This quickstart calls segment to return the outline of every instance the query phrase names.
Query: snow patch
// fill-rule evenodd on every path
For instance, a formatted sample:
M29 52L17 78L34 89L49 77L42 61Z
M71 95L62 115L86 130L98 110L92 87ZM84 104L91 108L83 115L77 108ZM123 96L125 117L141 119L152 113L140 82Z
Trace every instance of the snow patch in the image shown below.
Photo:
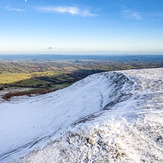
M39 163L44 162L131 162L163 162L162 154L163 136L162 132L163 126L162 112L163 106L163 68L157 69L133 70L114 72L109 72L92 75L76 83L69 87L59 91L17 102L4 103L0 104L0 133L1 131L0 139L1 143L0 150L0 158L1 162L19 162L18 157L25 155L20 160L20 162L35 162Z

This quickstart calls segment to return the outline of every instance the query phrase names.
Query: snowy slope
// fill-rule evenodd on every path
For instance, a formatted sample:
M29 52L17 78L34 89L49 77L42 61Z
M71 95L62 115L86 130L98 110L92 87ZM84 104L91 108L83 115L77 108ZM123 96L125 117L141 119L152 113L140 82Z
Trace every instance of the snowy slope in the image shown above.
M65 89L37 97L28 98L17 101L17 100L0 104L0 162L18 162L19 156L24 156L19 162L96 162L141 162L145 161L150 162L163 162L163 151L162 147L163 143L163 93L163 68L159 69L135 70L103 73L92 75L80 81Z

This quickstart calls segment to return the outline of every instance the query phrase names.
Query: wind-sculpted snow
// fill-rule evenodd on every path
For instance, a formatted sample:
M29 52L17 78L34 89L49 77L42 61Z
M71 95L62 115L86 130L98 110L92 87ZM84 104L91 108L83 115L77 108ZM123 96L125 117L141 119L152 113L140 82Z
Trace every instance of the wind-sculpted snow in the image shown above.
M163 151L162 147L163 143L163 111L163 68L158 69L134 70L115 72L109 72L92 75L80 81L65 89L37 97L28 98L18 101L14 100L9 103L8 102L0 104L0 143L0 162L37 162L35 163L49 162L98 162L163 162ZM24 156L20 160L20 156Z

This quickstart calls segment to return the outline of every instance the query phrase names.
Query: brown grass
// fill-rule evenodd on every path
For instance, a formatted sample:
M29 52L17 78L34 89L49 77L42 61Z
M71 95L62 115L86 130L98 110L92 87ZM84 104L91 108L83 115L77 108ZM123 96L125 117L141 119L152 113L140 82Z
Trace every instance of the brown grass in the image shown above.
M36 94L40 95L48 93L53 92L53 90L47 89L32 89L34 90L24 91L22 92L8 93L2 96L3 99L5 100L9 100L11 97L20 96L26 95L29 96Z

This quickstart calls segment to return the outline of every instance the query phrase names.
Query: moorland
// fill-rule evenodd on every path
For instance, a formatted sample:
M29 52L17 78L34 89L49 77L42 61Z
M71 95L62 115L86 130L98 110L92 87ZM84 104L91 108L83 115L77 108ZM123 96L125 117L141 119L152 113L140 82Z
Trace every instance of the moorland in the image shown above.
M122 56L72 56L56 55L52 55L24 56L18 56L0 56L0 89L9 88L32 88L33 90L23 92L28 95L35 93L44 93L61 89L66 87L72 84L77 81L82 79L89 75L96 73L109 71L122 70L136 69L147 68L155 68L163 66L163 55L155 56ZM24 93L16 93L18 94L13 94L13 96L20 95ZM8 96L13 97L10 93Z

